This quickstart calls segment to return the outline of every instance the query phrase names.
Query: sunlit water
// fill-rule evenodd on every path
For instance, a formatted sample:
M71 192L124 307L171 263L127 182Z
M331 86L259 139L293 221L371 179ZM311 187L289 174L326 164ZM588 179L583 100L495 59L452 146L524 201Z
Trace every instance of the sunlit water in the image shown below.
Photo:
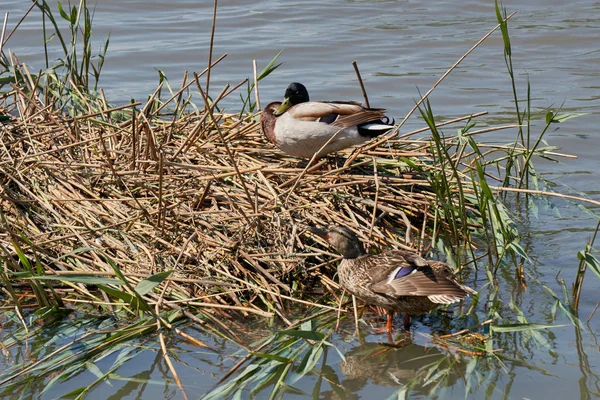
M219 4L213 59L225 53L229 54L212 73L211 94L217 94L226 83L235 84L252 74L252 59L262 68L283 48L282 66L259 86L262 103L280 99L289 81L304 82L315 99L362 99L351 63L357 59L372 106L384 107L399 121L419 98L461 55L496 24L493 1L339 1L330 2L224 1ZM527 79L531 83L532 107L541 113L547 108L590 114L554 126L545 138L562 152L579 157L558 162L534 160L539 172L556 184L555 191L600 200L598 119L600 114L600 1L565 2L554 0L541 5L532 0L506 3L509 12L517 11L509 25L520 99L524 99ZM143 101L158 85L157 69L164 71L175 88L180 84L184 70L200 72L207 64L213 4L190 1L106 1L97 2L93 29L99 44L110 33L110 47L100 83L110 101L122 104L132 98ZM600 329L600 315L595 315L579 334L564 316L557 321L568 325L549 332L549 348L537 348L530 342L509 334L496 347L546 372L509 360L494 379L495 388L486 393L492 398L591 398L599 394L600 353L594 333ZM555 278L558 272L569 288L575 276L578 251L583 249L597 220L568 201L551 197L550 202L537 200L537 212L516 212L528 251L535 262L526 268L529 279L537 278L562 297L562 290ZM502 52L502 42L498 31L471 54L430 97L435 114L445 117L459 116L487 110L479 125L513 122L513 98ZM390 356L384 364L368 366L368 359L344 366L336 352L329 352L327 362L351 398L382 398L393 394L410 374L397 365L423 351L430 325L427 319L414 324L414 345ZM177 356L176 369L192 399L206 392L245 354L235 346L188 326L188 332L220 350L218 354L193 347L174 336L169 344ZM152 336L140 348L150 347L115 372L128 378L153 379L150 384L112 380L93 389L87 398L181 398ZM35 8L6 46L34 71L44 68L40 13ZM539 285L530 285L525 292L512 294L530 322L548 323L553 300ZM600 279L588 271L578 313L585 322L599 300ZM350 360L360 344L349 321L332 340ZM91 383L95 377L87 371L45 394L50 399ZM10 12L9 31L30 4L24 1L4 0L1 12ZM460 370L440 396L465 398L465 387ZM316 378L306 377L294 386L311 394ZM511 142L514 138L514 130L487 136L492 140ZM471 397L482 398L492 381L472 389ZM336 398L328 385L323 383L319 398ZM100 369L108 369L115 359L108 358L97 363ZM421 121L412 117L405 129L421 127ZM13 364L21 359L13 354L2 361ZM232 97L228 106L235 111L240 104ZM372 334L365 339L372 343L384 338ZM533 130L538 133L544 123L540 120Z

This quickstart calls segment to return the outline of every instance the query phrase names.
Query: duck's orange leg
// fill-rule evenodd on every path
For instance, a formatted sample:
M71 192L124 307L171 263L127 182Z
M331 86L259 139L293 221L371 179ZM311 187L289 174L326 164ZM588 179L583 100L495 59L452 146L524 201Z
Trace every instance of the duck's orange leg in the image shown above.
M390 310L387 314L387 321L386 328L386 332L391 333L393 329L392 324L393 316L393 312L391 311Z

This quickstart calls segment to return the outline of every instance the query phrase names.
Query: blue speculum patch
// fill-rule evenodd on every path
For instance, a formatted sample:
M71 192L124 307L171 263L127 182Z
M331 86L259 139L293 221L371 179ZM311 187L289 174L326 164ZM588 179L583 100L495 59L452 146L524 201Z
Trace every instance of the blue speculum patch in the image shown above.
M416 268L412 267L402 267L396 274L394 278L395 279L399 279L404 277L410 274Z
M333 123L338 117L338 114L330 114L326 116L320 118L319 121L324 123L329 124Z

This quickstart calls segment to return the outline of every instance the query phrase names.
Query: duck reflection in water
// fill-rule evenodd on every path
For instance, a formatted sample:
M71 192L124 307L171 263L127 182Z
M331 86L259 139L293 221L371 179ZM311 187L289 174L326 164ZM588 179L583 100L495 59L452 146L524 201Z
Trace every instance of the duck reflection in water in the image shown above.
M353 348L344 354L345 360L341 361L339 369L344 376L340 381L336 391L322 393L320 398L331 399L342 398L340 391L343 390L346 399L356 399L360 398L358 393L370 384L380 386L394 387L399 389L405 387L411 394L430 396L436 388L451 387L464 375L466 363L457 361L453 355L446 353L435 347L425 347L408 341L405 346L396 348L383 346L373 342L368 342ZM437 373L439 378L427 385L428 378ZM386 392L383 398L387 397L390 393ZM377 398L379 394L374 394L373 398Z

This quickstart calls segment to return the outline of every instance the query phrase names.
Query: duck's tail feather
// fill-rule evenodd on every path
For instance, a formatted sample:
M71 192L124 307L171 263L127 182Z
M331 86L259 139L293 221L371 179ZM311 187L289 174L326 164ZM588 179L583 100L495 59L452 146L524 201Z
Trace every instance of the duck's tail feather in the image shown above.
M361 136L372 138L386 133L394 128L395 121L392 117L391 121L390 118L386 116L385 118L373 121L363 124L357 126L358 131Z
M393 118L389 119L391 118L387 116L385 116L385 118L381 120L382 122L383 123L387 125L395 125L395 119Z

